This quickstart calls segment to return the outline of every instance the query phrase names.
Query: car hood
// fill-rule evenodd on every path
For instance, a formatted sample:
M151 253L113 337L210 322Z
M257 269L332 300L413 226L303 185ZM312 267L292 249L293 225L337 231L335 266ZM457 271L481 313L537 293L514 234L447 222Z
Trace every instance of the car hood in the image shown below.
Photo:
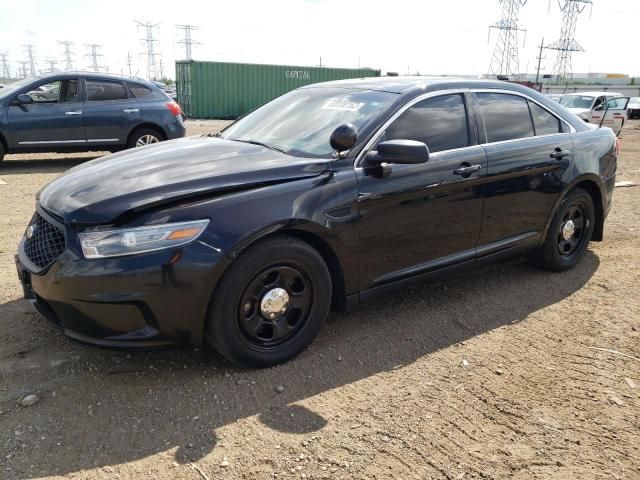
M92 225L114 223L119 216L181 199L228 191L246 189L267 184L278 183L317 176L327 169L328 159L309 159L294 157L260 146L212 137L203 136L184 138L126 151L87 162L70 170L44 187L39 194L38 203L46 210L60 217L68 224L87 224Z
M591 110L587 108L567 108L569 111L579 116L585 114L589 113Z

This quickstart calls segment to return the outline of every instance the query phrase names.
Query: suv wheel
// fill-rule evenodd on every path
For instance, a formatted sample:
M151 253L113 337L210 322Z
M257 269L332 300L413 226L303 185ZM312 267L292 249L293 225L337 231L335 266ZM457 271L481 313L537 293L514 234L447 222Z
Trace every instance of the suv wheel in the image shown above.
M277 236L256 244L241 254L229 268L218 285L211 301L206 326L206 336L210 344L221 354L233 363L246 367L267 367L284 362L296 356L312 342L325 322L331 303L331 279L327 266L318 252L305 242L289 236Z
M569 193L563 200L552 221L544 244L531 255L532 261L542 268L553 271L564 271L573 267L581 260L585 253L593 232L595 224L595 209L591 196L584 190L577 188Z
M134 131L130 136L128 143L128 148L140 147L152 144L158 143L163 140L163 136L156 130L151 128L141 128Z
M2 142L0 142L0 161L1 163L4 159L5 152L4 149Z

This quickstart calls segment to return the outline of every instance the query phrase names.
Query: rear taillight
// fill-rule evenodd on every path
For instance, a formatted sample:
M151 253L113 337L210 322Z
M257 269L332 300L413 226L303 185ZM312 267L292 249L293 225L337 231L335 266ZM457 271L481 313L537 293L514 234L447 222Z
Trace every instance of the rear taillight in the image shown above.
M616 152L616 156L619 156L620 149L620 145L621 141L620 138L616 138L615 148Z
M166 105L168 109L174 116L178 116L182 114L182 111L180 105L174 101L173 101L166 103Z

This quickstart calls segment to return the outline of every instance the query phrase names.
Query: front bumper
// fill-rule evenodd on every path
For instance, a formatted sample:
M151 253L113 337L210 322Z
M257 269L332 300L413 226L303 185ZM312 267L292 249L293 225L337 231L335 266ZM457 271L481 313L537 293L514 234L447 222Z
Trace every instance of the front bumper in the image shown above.
M24 238L19 245L16 265L25 296L43 317L70 337L80 341L106 347L123 348L152 348L181 345L198 345L202 343L204 323L210 297L216 282L215 267L221 255L201 239L180 248L125 257L91 260L87 260L75 252L73 242L68 242L66 251L43 272L35 273L24 253Z

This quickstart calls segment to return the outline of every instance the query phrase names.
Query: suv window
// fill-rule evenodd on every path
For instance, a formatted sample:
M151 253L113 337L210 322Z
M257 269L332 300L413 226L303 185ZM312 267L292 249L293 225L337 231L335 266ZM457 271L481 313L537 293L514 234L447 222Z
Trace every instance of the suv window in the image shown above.
M141 84L129 83L128 85L131 91L136 98L140 98L145 96L151 93L152 91L151 89Z
M124 86L121 82L114 81L94 80L86 80L87 92L87 101L102 101L126 99L129 97Z
M546 110L535 103L529 101L529 105L534 124L535 132L537 136L553 134L562 132L561 124L560 120Z
M476 93L476 95L485 125L487 140L489 143L535 136L531 117L526 99L515 95L496 93Z
M41 85L26 93L33 99L35 103L65 103L78 101L78 80L61 80Z
M462 94L450 94L427 99L411 107L387 128L383 140L403 139L420 141L427 145L431 153L469 146L469 138L465 104Z

